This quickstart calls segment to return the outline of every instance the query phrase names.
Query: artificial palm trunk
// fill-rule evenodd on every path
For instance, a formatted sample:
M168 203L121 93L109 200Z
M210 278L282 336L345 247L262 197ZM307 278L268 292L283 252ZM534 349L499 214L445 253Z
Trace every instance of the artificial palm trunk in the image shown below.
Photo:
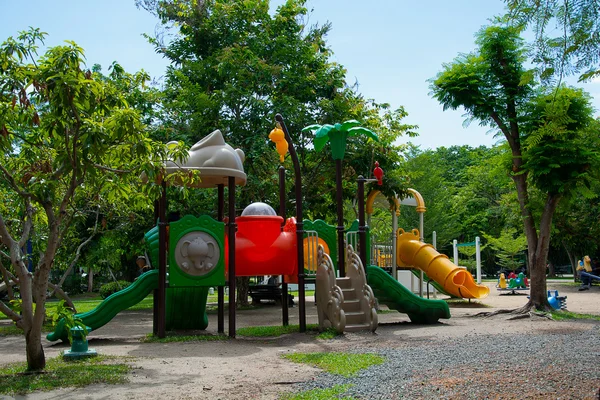
M338 252L338 269L340 277L345 277L345 263L344 228L343 206L342 193L342 159L335 159L336 173L336 193L337 215Z

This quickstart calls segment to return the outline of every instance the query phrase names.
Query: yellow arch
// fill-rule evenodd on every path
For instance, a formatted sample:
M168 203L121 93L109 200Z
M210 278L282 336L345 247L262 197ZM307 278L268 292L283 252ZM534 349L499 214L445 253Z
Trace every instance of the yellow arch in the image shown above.
M416 201L417 205L416 209L417 213L424 213L426 210L425 204L423 198L419 192L414 189L410 188L409 187L408 191Z
M375 198L382 193L378 190L372 190L367 197L366 206L366 214L369 215L373 214L373 208L375 200ZM390 210L394 210L395 208L396 214L398 217L400 213L400 206L399 202L397 198L393 198L394 204L390 206Z

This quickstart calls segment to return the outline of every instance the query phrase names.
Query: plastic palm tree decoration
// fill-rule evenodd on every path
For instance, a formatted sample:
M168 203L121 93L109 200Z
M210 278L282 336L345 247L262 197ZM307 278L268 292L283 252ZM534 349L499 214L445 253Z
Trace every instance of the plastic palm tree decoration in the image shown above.
M323 149L328 141L331 144L332 156L335 161L336 173L336 193L337 213L338 227L337 225L338 247L338 269L341 277L345 276L345 268L344 261L345 257L344 236L343 200L342 197L342 161L345 154L346 142L348 137L359 135L365 135L379 142L378 136L370 130L360 126L360 122L353 120L349 120L339 124L331 125L327 124L323 125L311 125L306 127L301 131L314 131L315 135L314 144L315 150L319 151Z
M314 147L318 151L322 150L328 141L331 144L332 156L334 160L343 160L345 152L347 138L358 135L365 135L376 141L380 140L375 133L368 129L360 126L360 122L353 120L349 120L342 123L337 123L334 125L327 124L323 125L310 125L302 129L303 132L310 131L315 131Z

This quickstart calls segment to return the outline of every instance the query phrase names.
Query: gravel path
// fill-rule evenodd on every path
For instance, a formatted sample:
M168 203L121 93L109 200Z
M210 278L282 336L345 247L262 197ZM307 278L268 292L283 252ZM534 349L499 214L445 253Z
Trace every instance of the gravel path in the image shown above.
M364 347L353 351L358 352L374 352L387 358L385 363L365 370L355 377L347 378L323 372L310 381L297 385L295 389L300 391L346 384L353 385L344 395L362 399L600 399L600 326L597 322L579 322L581 329L560 329L563 323L557 322L555 328L527 334L501 334L471 335L460 338L422 341L410 341L400 347ZM501 325L503 320L497 319Z

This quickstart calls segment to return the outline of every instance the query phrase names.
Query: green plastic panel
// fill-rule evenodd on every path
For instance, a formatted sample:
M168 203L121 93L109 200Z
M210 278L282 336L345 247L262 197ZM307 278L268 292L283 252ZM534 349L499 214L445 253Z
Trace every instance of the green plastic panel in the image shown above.
M148 257L151 259L149 261L152 268L158 268L159 239L159 235L158 226L155 226L145 233L144 237L146 245Z
M169 287L166 291L166 330L204 330L208 325L208 317L206 311L206 306L209 287L183 287L177 288Z
M402 313L408 314L411 321L415 323L430 324L436 323L440 318L449 319L450 315L449 307L445 301L420 298L414 294L397 281L385 271L377 266L368 266L367 271L368 282L379 302L387 305L390 309L394 309Z
M220 286L225 286L225 248L224 244L225 224L206 215L202 215L198 217L187 215L179 220L170 223L169 238L169 287L176 287ZM208 272L201 276L195 276L185 272L178 264L176 258L175 250L178 243L183 237L194 232L204 232L213 238L218 249L214 250L219 253L218 261L214 267Z
M328 224L322 220L318 220L312 221L308 220L304 220L304 230L309 230L316 231L319 238L324 240L327 244L329 248L330 252L330 257L334 266L337 268L337 231L336 227Z

